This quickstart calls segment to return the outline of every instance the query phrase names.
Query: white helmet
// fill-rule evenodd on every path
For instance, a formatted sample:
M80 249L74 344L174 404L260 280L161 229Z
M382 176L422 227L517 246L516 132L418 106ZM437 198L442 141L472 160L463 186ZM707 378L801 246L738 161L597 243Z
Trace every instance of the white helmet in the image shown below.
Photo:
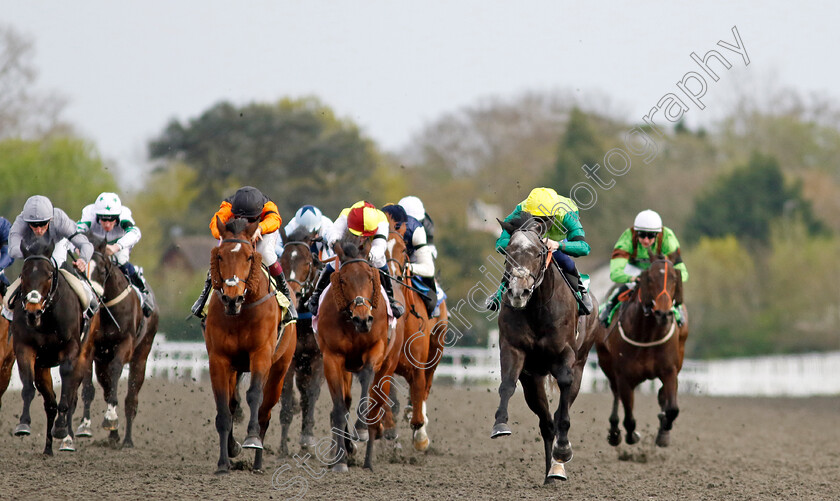
M652 210L644 210L637 214L634 223L634 229L637 231L647 231L658 232L662 231L662 223L661 218L658 213Z
M122 206L120 198L116 193L104 192L98 196L94 205L94 211L97 216L118 216L121 214Z
M322 213L317 207L310 205L304 205L296 212L294 217L299 226L300 227L304 227L311 233L318 231L320 229L322 222Z
M406 196L397 203L406 211L407 215L413 217L419 221L424 219L426 212L422 202L417 196Z

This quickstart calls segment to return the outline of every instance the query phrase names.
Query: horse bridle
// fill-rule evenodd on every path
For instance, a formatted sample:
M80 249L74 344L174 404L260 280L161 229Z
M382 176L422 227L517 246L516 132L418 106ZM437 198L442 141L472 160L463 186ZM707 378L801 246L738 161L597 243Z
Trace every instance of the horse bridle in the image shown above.
M403 253L406 254L406 260L404 264L398 260L392 257L386 258L386 263L396 263L398 268L400 271L399 280L405 280L406 270L409 263L407 257L407 249L403 248ZM394 234L400 237L405 242L404 238L399 232L395 231L389 231L389 235Z
M530 228L520 231L534 233L537 237L539 243L541 247L540 254L540 262L541 264L539 274L536 275L528 269L529 276L534 280L533 286L525 289L529 297L537 287L541 284L545 277L545 272L547 268L546 262L548 257L548 247L543 243L539 233L535 230ZM505 297L503 293L502 297L503 301Z
M230 287L235 287L241 281L245 283L246 287L242 295L247 296L249 290L247 286L249 282L253 268L249 266L249 271L248 275L244 280L239 278L234 273L233 277L227 279L220 277L224 284ZM223 243L243 243L248 245L253 248L253 245L250 241L242 239L225 239L220 242ZM252 254L252 258L254 257Z
M304 297L309 290L313 287L313 278L317 271L313 264L315 257L313 254L313 259L310 259L307 263L307 272L306 276L302 282L296 279L290 278L285 279L287 282L294 283L300 286L300 297ZM311 251L310 247L305 242L297 241L292 241L284 244L284 247L295 246L301 246Z
M376 306L372 298L366 298L362 296L357 296L353 299L348 301L347 305L341 311L349 311L352 306L362 306L366 304L372 311ZM358 262L362 262L372 267L367 259L361 258L355 258L344 262L339 262L339 269L348 264ZM375 276L371 276L371 281L374 286L373 295L377 294L378 292L375 287ZM340 291L343 299L345 300L349 299L344 295L343 286ZM378 272L378 270L374 270L374 274ZM341 276L339 274L339 281L341 280Z
M45 298L41 295L39 291L34 290L30 291L25 295L21 294L21 302L24 307L26 303L35 304L41 303L41 308L44 312L51 306L57 291L58 274L58 266L56 261L52 257L48 257L37 255L24 258L24 263L33 260L42 260L52 265L52 274L50 286L50 290Z
M636 287L639 289L637 294L638 300L642 305L643 314L646 316L652 315L654 310L657 299L664 294L668 299L669 304L673 305L674 301L667 289L668 285L668 266L671 262L664 258L665 264L665 277L663 283L663 289L655 296L650 300L650 304L643 303L642 300L641 287ZM644 272L649 273L650 268ZM681 278L678 275L677 279Z

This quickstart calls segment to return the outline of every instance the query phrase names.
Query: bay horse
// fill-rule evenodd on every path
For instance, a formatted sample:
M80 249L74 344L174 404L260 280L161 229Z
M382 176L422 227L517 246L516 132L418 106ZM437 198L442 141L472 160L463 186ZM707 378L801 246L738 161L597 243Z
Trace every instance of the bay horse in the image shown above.
M677 324L672 308L675 304L681 304L683 293L681 274L670 260L662 256L651 256L651 266L640 274L638 284L626 302L622 302L615 319L608 329L603 329L596 344L599 364L609 381L613 397L608 442L615 447L622 441L619 426L618 406L620 398L624 409L624 424L627 444L634 444L640 440L633 414L634 390L644 380L659 379L663 384L658 393L658 400L661 410L659 417L660 424L655 443L662 448L669 445L672 426L679 412L677 401L678 374L683 364L685 344L689 330L686 317L682 326Z
M8 387L15 361L15 354L10 329L10 322L4 317L0 316L0 399L1 399ZM3 406L0 400L0 408Z
M330 287L323 293L318 312L316 338L323 355L324 373L333 403L330 419L333 436L332 448L327 463L332 465L332 472L347 472L347 453L353 449L352 439L367 441L364 468L372 469L374 440L383 436L383 419L394 370L397 364L402 343L401 334L388 326L388 302L381 285L379 271L367 261L371 242L369 238L355 236L348 231L334 246L338 261L338 270L332 274ZM354 436L348 433L348 413L350 406L350 385L352 373L356 373L361 385L361 397L357 411L358 416Z
M415 449L419 451L426 451L431 443L426 428L428 421L426 401L429 395L434 373L443 355L443 343L447 319L445 307L442 312L443 319L430 318L429 313L419 292L413 288L411 274L408 268L409 260L404 239L405 227L398 228L389 215L390 230L388 243L389 257L389 270L401 286L394 288L396 295L399 290L399 297L395 299L404 303L406 313L398 324L403 331L403 345L400 351L400 357L395 373L405 378L409 385L410 405L406 409L406 415L410 414L410 424L413 431L412 441ZM396 394L392 392L391 398L396 402Z
M98 382L102 387L107 408L101 427L109 431L109 441L112 446L118 446L120 438L118 428L118 383L125 364L129 364L128 390L124 401L126 418L125 436L122 447L133 448L132 427L137 410L139 392L145 380L146 364L158 328L159 314L157 307L147 319L143 314L141 300L126 276L120 269L114 258L105 255L106 241L100 240L94 243L95 250L87 270L88 279L102 287L102 310L99 328L90 334L93 345L93 355L85 372L82 389L84 407L83 418L76 432L79 437L92 437L90 407L95 395L95 388L92 381L93 364ZM153 294L150 286L148 294Z
M263 440L270 416L271 408L279 399L284 377L294 351L295 336L280 335L281 311L262 265L262 258L250 240L260 222L249 223L244 219L234 219L225 224L217 217L215 221L221 237L219 246L211 250L210 273L213 291L209 300L204 332L205 341L208 353L211 381L217 411L216 422L220 450L216 474L228 474L231 467L230 458L238 455L242 448L257 449L253 470L260 471L262 464ZM245 396L250 412L246 438L241 445L232 436L232 414L238 377L245 372L250 372L250 384Z
M551 254L541 239L547 229L545 222L524 213L522 217L510 222L498 221L511 236L509 245L506 249L505 273L509 278L509 285L504 294L498 320L500 339L501 384L499 388L500 402L490 438L504 437L512 433L508 424L508 403L516 388L517 380L521 382L528 407L539 417L539 427L545 451L545 484L552 483L557 479L566 480L565 463L571 460L573 453L568 437L570 426L570 407L576 398L589 351L595 340L598 322L596 316L587 316L579 319L576 299L558 267L551 262ZM549 410L545 382L547 374L555 379L560 391L559 405L552 420Z
M304 449L313 448L317 443L314 432L314 411L324 378L323 359L312 328L312 315L307 311L298 308L297 342L292 364L289 369L289 376L285 380L281 400L280 422L282 427L281 452L288 456L288 440L289 430L295 414L294 390L295 384L300 394L300 409L302 416L301 434L299 444ZM286 239L283 254L280 259L289 286L296 298L296 304L301 305L305 304L311 294L322 263L312 252L310 247L314 238L304 227L300 227Z
M37 389L44 399L44 406L47 417L45 455L53 455L52 443L54 437L62 440L60 451L73 451L72 416L76 406L78 388L91 354L91 337L86 333L98 329L99 319L98 313L93 316L86 332L82 333L83 308L77 294L51 257L55 244L39 237L28 245L20 244L24 260L20 276L19 299L14 301L11 329L15 354L22 386L23 411L14 433L17 437L31 434L30 406ZM61 379L61 397L57 404L50 368L58 365Z

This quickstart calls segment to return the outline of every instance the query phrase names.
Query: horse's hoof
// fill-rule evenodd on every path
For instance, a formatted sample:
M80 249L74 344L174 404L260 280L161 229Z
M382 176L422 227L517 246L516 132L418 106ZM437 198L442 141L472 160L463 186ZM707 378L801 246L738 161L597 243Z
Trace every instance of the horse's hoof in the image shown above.
M229 474L229 469L225 468L220 468L216 470L214 474L217 475L225 475Z
M55 455L54 454L53 451L51 447L47 447L43 452L43 455L51 457Z
M551 462L551 466L544 483L551 483L551 481L558 479L563 481L567 481L567 476L564 463L557 461L552 458Z
M608 443L612 446L617 446L620 444L621 440L621 433L619 432L615 432L609 431L607 439L608 439Z
M132 440L125 439L122 445L122 449L130 449L134 448L134 445Z
M632 445L640 441L640 434L635 431L630 434L628 434L625 438L627 444Z
M242 451L242 445L235 441L233 441L233 444L229 449L228 453L229 457L234 458L240 455Z
M414 432L413 439L413 443L414 449L420 452L423 452L427 450L430 444L430 440L425 432L424 427Z
M109 431L113 431L118 430L118 419L110 420L112 419L104 418L102 424L102 428Z
M364 428L356 428L357 437L357 441L362 442L367 442L369 439L369 432L367 428L366 427Z
M30 425L21 423L22 424L18 424L14 431L14 435L17 436L27 436L31 434L31 430Z
M52 429L52 434L53 438L58 439L63 439L68 436L68 431L66 426L59 427L54 425Z
M349 471L348 468L347 464L343 463L336 463L331 469L332 472L339 473L345 473Z
M670 431L664 431L660 430L656 438L655 444L660 447L665 447L669 446L670 440Z
M510 427L505 423L498 423L494 425L491 435L491 439L500 438L498 437L508 436L512 434Z
M306 449L312 448L317 445L317 441L314 435L301 435L300 444L301 448Z
M253 437L249 436L244 441L241 446L242 448L253 449L257 449L262 450L263 446L262 442L259 437L255 436Z
M398 432L396 428L392 428L388 429L384 429L384 438L387 440L392 441L397 439L398 437Z
M84 418L78 427L75 433L76 437L92 437L92 433L91 420L88 418Z
M70 452L74 452L75 448L73 444L73 440L71 436L67 436L61 441L60 451Z

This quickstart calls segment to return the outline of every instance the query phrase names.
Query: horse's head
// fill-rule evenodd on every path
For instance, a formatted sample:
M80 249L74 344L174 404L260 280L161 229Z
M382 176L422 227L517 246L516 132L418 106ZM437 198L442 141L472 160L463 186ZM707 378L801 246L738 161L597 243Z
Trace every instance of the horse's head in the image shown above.
M300 227L289 236L284 246L284 251L280 261L290 288L295 294L298 305L311 289L318 267L318 261L311 251L310 246L314 239L313 235L308 232L305 227Z
M546 229L545 222L537 218L533 218L527 213L522 213L522 216L510 222L499 221L501 227L511 235L510 241L505 251L506 257L505 273L508 277L508 288L505 294L509 303L513 308L520 309L526 306L534 291L541 283L547 266L548 250L542 241L542 237Z
M663 256L650 256L650 267L639 276L639 299L646 313L653 312L658 323L663 324L670 320L673 315L672 308L674 304L682 302L682 279L680 271L675 268L673 262Z
M403 277L408 260L407 247L404 239L405 231L405 225L396 221L392 218L391 214L386 212L389 222L389 233L386 256L390 273L399 277Z
M236 315L240 313L246 295L254 290L258 284L262 259L251 242L251 238L257 228L259 221L251 223L244 219L234 219L225 224L217 217L216 222L221 240L220 245L211 251L211 260L210 271L213 288L218 290L227 315Z
M56 264L51 257L55 247L54 243L44 238L37 238L28 245L21 242L20 248L24 257L24 261L20 276L21 284L20 284L22 307L26 314L26 321L28 326L34 328L40 326L42 315L50 305L55 294L58 276L58 270Z
M106 256L107 241L103 239L93 237L91 234L87 234L89 241L94 245L94 252L88 265L87 274L89 281L98 283L104 287L107 279L111 272L113 262L113 258Z
M335 250L340 266L339 271L332 276L332 285L337 288L336 305L340 311L347 311L357 332L364 333L371 331L374 319L373 310L378 306L380 297L380 290L379 272L370 265L366 258L370 250L371 238L355 236L348 231L342 239L336 243Z

